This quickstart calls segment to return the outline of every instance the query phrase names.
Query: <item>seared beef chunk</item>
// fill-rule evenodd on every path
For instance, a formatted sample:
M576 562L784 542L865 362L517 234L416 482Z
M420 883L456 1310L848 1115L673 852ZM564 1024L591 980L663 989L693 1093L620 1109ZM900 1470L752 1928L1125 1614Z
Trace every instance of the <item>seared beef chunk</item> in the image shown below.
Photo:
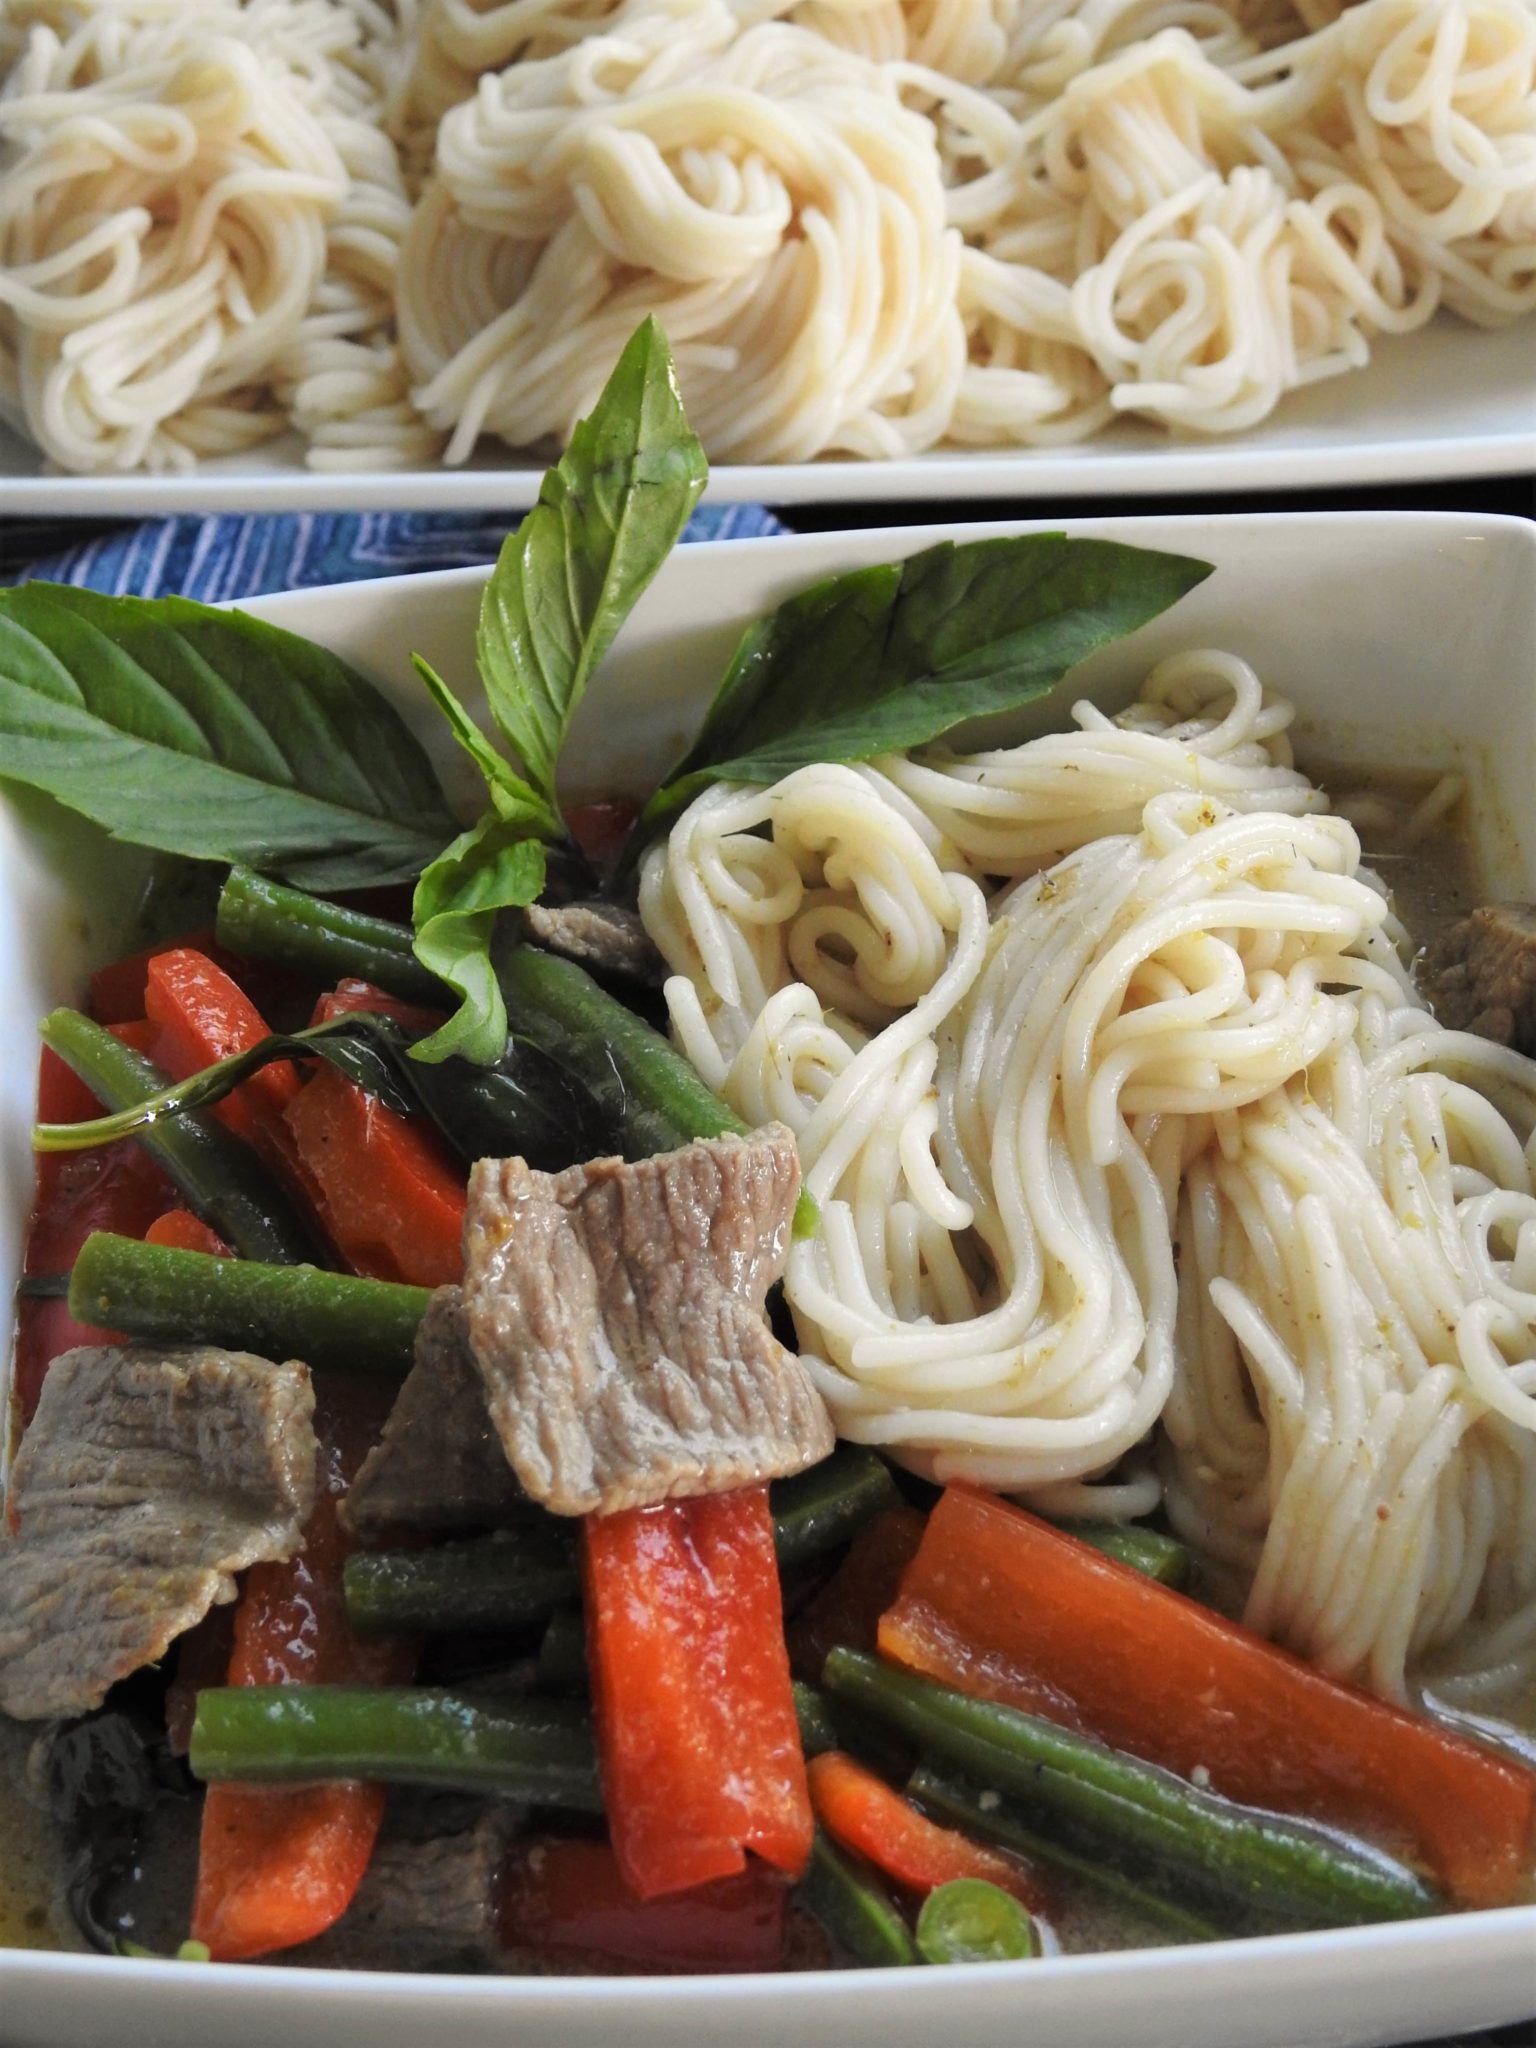
M518 1160L481 1160L472 1171L466 1227L465 1305L470 1342L484 1378L491 1418L525 1491L558 1514L605 1511L727 1489L803 1469L831 1451L834 1433L824 1407L799 1360L771 1335L764 1311L765 1293L783 1269L800 1178L793 1136L780 1124L746 1138L722 1137L634 1163L602 1159L549 1177Z
M521 1822L522 1809L509 1805L487 1805L455 1796L395 1790L362 1885L342 1919L328 1933L292 1952L285 1960L341 1968L466 1970L491 1967L497 1955L496 1900L498 1876L510 1841Z
M414 1367L403 1384L381 1438L365 1460L341 1507L342 1522L354 1533L367 1536L397 1525L445 1533L493 1527L514 1513L523 1495L487 1411L484 1387L468 1346L460 1289L446 1286L435 1293L417 1335Z
M75 1715L99 1706L111 1685L160 1656L215 1603L235 1598L234 1573L261 1559L284 1559L295 1553L314 1500L316 1453L308 1368L210 1348L80 1347L54 1360L12 1471L0 1557L0 1709L21 1720Z
M542 903L529 906L524 915L527 930L536 943L599 973L613 974L649 987L660 987L666 975L666 963L647 934L636 909L597 901L578 901L560 905Z
M1438 1020L1450 1028L1470 1031L1528 1054L1536 1054L1536 904L1505 903L1480 907L1442 932L1426 950L1419 972L1419 983Z

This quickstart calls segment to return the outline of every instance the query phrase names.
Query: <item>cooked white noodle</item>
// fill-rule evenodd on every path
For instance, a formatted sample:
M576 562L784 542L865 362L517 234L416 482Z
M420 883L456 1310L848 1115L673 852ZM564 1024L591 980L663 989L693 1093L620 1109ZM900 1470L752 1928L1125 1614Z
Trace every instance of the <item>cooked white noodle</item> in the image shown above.
M57 464L74 469L177 466L296 426L318 465L462 460L486 434L525 448L559 441L593 401L619 346L644 311L662 314L678 352L684 397L713 457L905 456L942 443L1009 446L1077 441L1128 415L1186 433L1241 432L1291 391L1366 364L1378 338L1419 328L1442 308L1488 326L1536 308L1536 0L955 0L201 0L9 0L0 30L0 404Z
M30 0L31 30L0 104L0 402L58 465L72 469L184 468L198 457L235 452L298 423L318 464L410 461L433 453L439 442L411 403L394 336L394 290L409 207L394 149L376 126L385 82L367 35L390 20L381 10L329 0L208 0L193 11L154 0L52 7Z
M1248 1582L1248 1619L1324 1665L1401 1698L1411 1669L1433 1654L1469 1670L1516 1636L1536 1648L1536 1065L1436 1023L1413 992L1381 887L1361 865L1356 832L1290 764L1288 709L1234 656L1199 652L1162 664L1120 720L1078 706L1078 729L987 754L804 768L770 789L706 791L646 859L641 911L674 972L666 990L677 1042L744 1116L790 1123L823 1224L791 1253L785 1287L813 1370L844 1435L887 1446L921 1471L1021 1492L1050 1511L1131 1512L1100 1480L1153 1436L1174 1525Z

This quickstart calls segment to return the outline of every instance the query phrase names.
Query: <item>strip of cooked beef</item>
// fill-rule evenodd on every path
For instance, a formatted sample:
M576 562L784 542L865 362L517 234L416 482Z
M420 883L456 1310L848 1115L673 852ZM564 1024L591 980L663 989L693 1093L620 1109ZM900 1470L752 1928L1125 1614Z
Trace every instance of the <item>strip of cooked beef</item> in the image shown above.
M830 1452L834 1434L824 1406L800 1361L772 1336L764 1310L765 1293L783 1269L800 1178L793 1135L775 1123L747 1138L721 1137L633 1163L604 1158L550 1177L517 1160L480 1160L472 1171L467 1215L464 1301L471 1346L483 1376L491 1418L525 1492L559 1514L601 1512L735 1487L804 1469Z
M666 963L646 931L637 911L625 906L597 901L575 901L563 904L540 903L529 906L524 913L525 926L536 943L600 973L613 974L648 987L659 988L666 976Z
M435 1292L417 1334L414 1366L401 1387L380 1440L364 1461L340 1509L343 1524L355 1535L372 1535L400 1526L443 1534L496 1526L513 1515L524 1498L488 1412L482 1378L469 1349L460 1289L446 1286Z
M136 1345L76 1348L54 1360L12 1470L6 1503L7 1532L0 1544L0 1709L20 1720L75 1715L100 1705L111 1685L164 1654L173 1639L237 1591L232 1574L258 1561L293 1555L314 1501L316 1457L312 1387L306 1366L202 1347L171 1349Z
M524 1816L518 1806L485 1804L459 1796L392 1789L385 1819L360 1888L341 1920L324 1935L293 1951L283 1960L319 1966L355 1969L468 1970L489 1968L497 1958L496 1887L507 1849Z
M1467 1030L1530 1055L1536 1053L1536 904L1503 903L1479 907L1441 932L1427 948L1419 967L1419 985L1439 1021L1452 1029Z

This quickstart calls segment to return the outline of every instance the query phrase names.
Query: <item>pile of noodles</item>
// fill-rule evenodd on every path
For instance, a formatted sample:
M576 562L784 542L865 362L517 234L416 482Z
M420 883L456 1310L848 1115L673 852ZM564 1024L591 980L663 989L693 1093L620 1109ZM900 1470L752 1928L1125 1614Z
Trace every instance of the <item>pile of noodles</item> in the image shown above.
M1393 1698L1433 1664L1445 1690L1523 1680L1536 1663L1536 1063L1436 1023L1414 991L1383 890L1362 864L1356 831L1290 763L1289 710L1234 656L1203 651L1162 663L1121 719L1077 706L1077 729L995 752L804 768L768 789L716 788L699 797L644 865L641 910L672 971L666 994L678 1043L743 1116L791 1125L823 1226L791 1250L785 1286L809 1365L845 1436L887 1447L921 1471L1019 1493L1047 1511L1122 1515L1164 1503L1175 1527L1242 1586L1252 1625Z
M1536 308L1536 0L916 0L199 0L6 0L0 42L0 405L62 467L171 467L296 426L319 465L460 461L486 433L524 449L564 439L642 313L659 313L679 355L683 395L711 456L749 461L910 454L938 444L1021 445L1079 440L1125 415L1196 434L1236 431L1264 418L1288 391L1365 364L1376 337L1419 328L1441 308L1488 326Z

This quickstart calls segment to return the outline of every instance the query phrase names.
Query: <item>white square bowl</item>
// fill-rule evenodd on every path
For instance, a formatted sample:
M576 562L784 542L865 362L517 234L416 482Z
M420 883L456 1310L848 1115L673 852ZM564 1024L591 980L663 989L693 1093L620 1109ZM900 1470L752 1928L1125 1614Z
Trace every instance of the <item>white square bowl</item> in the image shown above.
M746 1978L530 1979L330 1973L275 1966L206 1966L0 1951L0 2048L270 2048L275 2039L359 2048L507 2048L773 2048L790 2042L853 2048L1010 2043L1049 2048L1363 2048L1518 2020L1536 2011L1536 1905L1414 1923L1000 1966ZM1203 555L1218 572L1161 620L1080 670L1042 715L1058 723L1076 695L1123 702L1152 661L1177 648L1211 643L1237 650L1299 705L1301 747L1333 762L1460 767L1471 779L1477 856L1488 892L1536 894L1536 526L1468 515L1297 515L1064 522L1066 530ZM673 556L621 635L572 743L572 787L642 790L676 753L744 622L819 575L905 555L935 540L1040 527L1017 522L964 528L910 528L686 547ZM134 862L66 828L47 806L24 805L41 837L0 807L0 1129L10 1193L0 1237L0 1290L14 1284L29 1181L37 1019L76 990L85 963L109 955ZM374 676L403 705L451 783L462 788L460 759L410 674L409 653L419 650L469 697L475 613L482 569L315 590L251 603L251 612L321 641Z

